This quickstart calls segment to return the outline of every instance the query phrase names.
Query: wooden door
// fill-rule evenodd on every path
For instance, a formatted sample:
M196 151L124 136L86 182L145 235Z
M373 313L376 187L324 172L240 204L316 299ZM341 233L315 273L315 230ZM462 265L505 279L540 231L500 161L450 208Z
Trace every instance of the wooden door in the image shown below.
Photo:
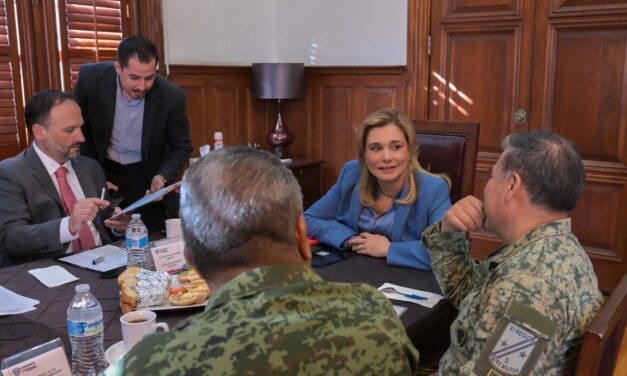
M431 2L431 51L429 65L428 115L429 119L480 122L480 132L474 195L482 199L484 186L490 175L490 170L500 155L501 151L500 144L504 137L513 132L528 132L529 125L526 119L515 124L514 113L519 110L530 113L533 33L534 0L445 0ZM493 234L485 232L473 233L472 251L474 256L483 258L497 247L500 242Z
M602 290L613 290L627 270L627 0L555 0L551 1L538 1L535 30L532 99L531 128L551 130L574 142L583 157L586 168L586 181L583 194L573 214L573 230L591 258Z
M476 121L481 124L475 193L480 198L491 168L500 154L500 142L508 133L542 129L551 130L575 142L584 159L586 167L586 186L573 215L573 230L590 255L603 290L612 290L627 269L627 0L444 0L431 2L431 44L428 115L430 119ZM487 233L473 234L473 252L484 254L496 247L498 239ZM519 122L513 121L516 110L523 110L526 118Z

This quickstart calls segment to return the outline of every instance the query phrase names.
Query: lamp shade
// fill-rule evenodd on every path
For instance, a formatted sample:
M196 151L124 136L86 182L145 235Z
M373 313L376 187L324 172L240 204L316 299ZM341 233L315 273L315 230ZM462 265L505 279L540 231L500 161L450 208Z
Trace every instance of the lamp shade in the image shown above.
M265 99L292 99L304 97L304 63L252 63L252 93L256 98Z

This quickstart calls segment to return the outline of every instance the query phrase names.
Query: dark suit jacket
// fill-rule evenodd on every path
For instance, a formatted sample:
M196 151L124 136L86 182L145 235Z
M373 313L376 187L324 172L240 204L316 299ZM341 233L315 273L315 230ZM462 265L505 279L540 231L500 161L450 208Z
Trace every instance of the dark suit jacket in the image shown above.
M36 259L60 256L66 251L70 243L60 244L59 229L62 218L66 216L62 202L52 180L32 146L12 158L0 161L0 267L11 265ZM86 197L98 197L103 187L106 187L106 181L103 171L96 161L85 157L77 157L71 162ZM96 224L103 244L111 242L111 236L101 222Z
M192 149L190 134L185 105L185 92L162 77L156 76L154 84L146 94L144 112L142 136L142 160L145 181L149 183L155 175L160 174L168 181L172 181L188 158ZM117 73L112 62L85 64L80 67L79 74L74 93L81 108L84 121L83 130L85 141L81 146L81 154L93 158L103 165L111 137L115 111Z

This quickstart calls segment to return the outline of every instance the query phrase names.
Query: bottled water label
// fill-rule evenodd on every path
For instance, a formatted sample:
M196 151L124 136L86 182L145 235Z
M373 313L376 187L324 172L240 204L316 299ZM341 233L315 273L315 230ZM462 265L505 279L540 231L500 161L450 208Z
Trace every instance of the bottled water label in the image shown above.
M67 319L67 326L69 335L75 337L86 337L98 334L103 331L103 319L88 321L81 321L79 322Z
M126 239L126 245L127 249L142 249L148 245L148 237L146 236L140 237L142 238L134 239L132 238L127 236Z

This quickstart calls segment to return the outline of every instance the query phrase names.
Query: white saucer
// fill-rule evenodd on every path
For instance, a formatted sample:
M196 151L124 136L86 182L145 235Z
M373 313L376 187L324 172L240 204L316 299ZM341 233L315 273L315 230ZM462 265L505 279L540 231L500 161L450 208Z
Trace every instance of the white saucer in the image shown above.
M127 352L123 341L120 341L110 346L105 352L105 357L106 361L110 364L113 364Z

